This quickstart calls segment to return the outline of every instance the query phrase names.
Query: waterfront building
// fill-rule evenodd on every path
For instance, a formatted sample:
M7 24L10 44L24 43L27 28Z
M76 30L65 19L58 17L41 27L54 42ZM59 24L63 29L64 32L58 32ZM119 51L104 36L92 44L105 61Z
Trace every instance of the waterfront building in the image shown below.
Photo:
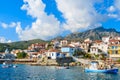
M64 46L68 45L68 40L65 39L60 41L60 45L61 47Z
M46 44L44 43L34 43L36 44L31 44L28 48L29 51L39 51L41 49L45 49L46 48Z
M120 57L120 40L117 40L113 39L109 41L108 49L109 57L115 60L118 60Z
M40 53L36 52L29 52L31 58L36 59L34 58L38 58L38 54Z
M120 36L117 36L113 39L117 40L120 40Z
M53 48L56 49L58 49L60 46L60 42L58 40L54 40L53 44Z
M89 38L88 38L83 41L85 42L91 42L93 41Z
M90 48L90 53L95 54L107 54L108 46L109 45L100 40L97 40L93 42L91 47Z
M47 56L48 50L42 49L39 51L39 55L38 53L37 58L42 58L46 56Z
M90 51L90 53L95 54L100 54L99 50L97 46L91 46Z
M29 57L29 58L36 59L41 58L43 53L42 52L42 51L37 52L35 51L28 51L27 53Z
M107 43L108 45L110 38L109 36L105 36L103 37L102 38L102 42Z
M80 46L80 42L72 42L68 45L74 47L79 47Z
M11 54L12 54L16 57L17 57L17 53L22 52L24 51L20 49L15 49L17 50L13 49L11 52Z
M70 56L74 54L75 48L76 47L67 46L63 46L65 47L61 47L61 53L65 54L66 56Z
M55 49L49 49L47 53L48 60L49 59L55 59L59 57L60 57L60 51Z
M89 52L89 50L91 42L87 41L89 42L86 42L80 43L80 47L79 45L80 49L81 49L87 53Z

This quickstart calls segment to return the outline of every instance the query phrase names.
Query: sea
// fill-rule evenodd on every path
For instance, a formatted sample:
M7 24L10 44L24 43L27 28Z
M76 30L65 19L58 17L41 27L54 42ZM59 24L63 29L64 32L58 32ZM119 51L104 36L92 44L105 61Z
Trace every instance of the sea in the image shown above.
M6 68L2 68L2 65L0 65L0 80L120 80L120 72L116 73L118 74L114 74L98 73L88 73L84 72L84 69L83 68L79 66L75 66L71 67L68 69L59 69L54 66L34 66L21 64L17 64L18 67L14 68L12 67Z

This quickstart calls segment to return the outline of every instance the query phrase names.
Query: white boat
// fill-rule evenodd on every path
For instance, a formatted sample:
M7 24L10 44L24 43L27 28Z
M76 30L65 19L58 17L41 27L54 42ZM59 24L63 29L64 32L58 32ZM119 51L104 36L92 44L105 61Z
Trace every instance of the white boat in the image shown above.
M15 68L19 66L15 65L9 63L5 61L4 63L3 61L2 68L8 68L12 67Z
M13 65L13 68L19 67L17 65Z
M67 66L56 66L57 69L69 69L69 67Z
M2 67L3 68L8 68L10 66L5 62L3 62Z
M111 67L107 68L103 67L105 68L98 68L98 62L91 62L89 67L87 68L85 68L85 72L91 72L104 73L118 73L118 68L114 67L113 66L112 64L111 66L109 65Z

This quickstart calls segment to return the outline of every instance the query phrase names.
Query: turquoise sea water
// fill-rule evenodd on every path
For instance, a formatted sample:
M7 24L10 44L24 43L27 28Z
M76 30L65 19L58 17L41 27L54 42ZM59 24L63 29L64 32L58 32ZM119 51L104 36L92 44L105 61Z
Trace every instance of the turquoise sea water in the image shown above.
M116 74L112 74L98 73L85 73L83 69L84 68L78 67L70 67L70 69L57 69L53 66L38 66L22 65L18 65L18 67L16 68L2 68L0 64L0 80L120 80L120 73Z

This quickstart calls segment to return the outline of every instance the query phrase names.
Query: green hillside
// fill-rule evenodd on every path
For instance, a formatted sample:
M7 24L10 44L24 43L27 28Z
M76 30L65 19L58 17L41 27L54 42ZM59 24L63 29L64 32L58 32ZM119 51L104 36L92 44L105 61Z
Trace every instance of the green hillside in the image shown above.
M25 41L21 41L9 43L0 43L0 52L6 51L5 50L7 47L9 50L16 49L23 49L21 50L26 49L27 49L29 45L33 44L34 43L46 43L46 41L38 39L34 39L34 40Z

